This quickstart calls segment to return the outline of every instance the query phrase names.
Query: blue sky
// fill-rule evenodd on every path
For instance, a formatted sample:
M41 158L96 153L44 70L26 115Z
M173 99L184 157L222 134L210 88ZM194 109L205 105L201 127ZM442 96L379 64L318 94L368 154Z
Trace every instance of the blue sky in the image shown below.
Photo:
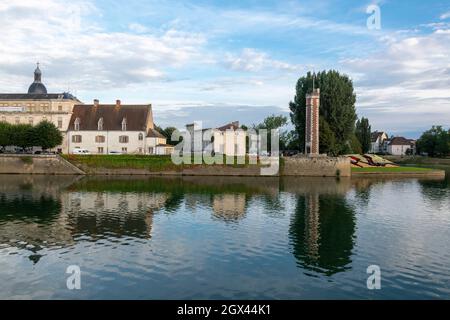
M214 126L235 120L248 124L257 123L270 114L288 114L288 102L293 99L296 80L310 70L335 69L347 74L353 79L357 97L357 113L370 118L373 129L384 130L391 134L415 137L435 123L450 127L450 3L446 1L333 1L177 1L35 0L0 2L0 18L3 24L3 31L0 36L0 87L2 92L23 92L28 88L36 60L41 62L44 81L51 92L70 90L87 103L97 98L106 103L120 99L125 103L150 103L154 104L155 122L163 126L174 125L179 127L194 120L203 120L206 126ZM371 4L379 5L381 15L381 30L368 30L366 8Z

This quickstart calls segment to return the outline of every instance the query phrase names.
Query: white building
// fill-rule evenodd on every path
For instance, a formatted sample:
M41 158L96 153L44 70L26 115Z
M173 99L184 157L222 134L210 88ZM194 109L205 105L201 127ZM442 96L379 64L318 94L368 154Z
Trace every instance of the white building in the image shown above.
M113 153L130 154L169 154L173 151L173 147L166 144L166 138L154 128L152 109L151 105L122 105L119 99L114 105L104 104L99 104L99 100L94 100L94 104L90 105L75 105L73 111L68 130L68 145L69 153L73 153L74 149L78 148L87 150L93 154L109 154Z
M236 121L220 127L212 129L202 129L195 123L186 125L186 130L190 137L191 148L191 152L196 153L202 153L210 146L212 152L216 154L223 154L229 156L245 156L246 152L246 132L238 127L240 122Z
M380 132L376 131L371 133L371 146L370 153L384 153L387 151L385 150L384 149L384 142L388 140L388 135L384 132Z
M407 139L403 137L395 137L391 139L387 145L387 153L394 155L402 156L408 154L415 154L415 141L410 139Z

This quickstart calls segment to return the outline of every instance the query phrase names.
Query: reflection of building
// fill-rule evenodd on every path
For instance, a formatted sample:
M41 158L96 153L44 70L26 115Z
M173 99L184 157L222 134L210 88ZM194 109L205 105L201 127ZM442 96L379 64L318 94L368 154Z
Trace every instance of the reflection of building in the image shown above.
M215 216L224 220L236 220L243 217L245 213L246 203L246 198L245 194L218 194L213 196L212 206Z
M47 89L41 80L42 74L38 65L34 73L34 82L29 86L28 93L10 94L0 94L0 121L12 124L28 124L35 125L42 121L46 120L53 123L63 134L64 139L62 145L55 148L62 152L67 152L67 144L66 133L71 115L73 106L81 102L75 97L68 93L47 93Z
M152 108L151 105L122 105L119 99L115 105L109 105L99 104L99 100L94 100L93 105L78 105L74 106L72 116L70 120L68 135L69 152L72 153L76 148L87 149L90 153L97 154L119 153L146 154L170 154L174 147L166 145L166 138L154 128Z
M310 194L305 196L305 208L307 212L305 215L305 246L307 255L313 260L316 261L319 256L319 242L320 238L319 221L319 212L320 214L319 205L320 207L318 194Z

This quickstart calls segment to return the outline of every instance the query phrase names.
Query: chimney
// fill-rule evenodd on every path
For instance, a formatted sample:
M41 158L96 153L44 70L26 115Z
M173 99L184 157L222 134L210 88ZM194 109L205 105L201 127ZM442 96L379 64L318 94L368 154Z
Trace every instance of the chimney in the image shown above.
M98 99L94 99L93 102L94 106L97 107L98 107L99 103L99 100Z
M118 108L119 109L121 105L121 100L116 100L116 108Z

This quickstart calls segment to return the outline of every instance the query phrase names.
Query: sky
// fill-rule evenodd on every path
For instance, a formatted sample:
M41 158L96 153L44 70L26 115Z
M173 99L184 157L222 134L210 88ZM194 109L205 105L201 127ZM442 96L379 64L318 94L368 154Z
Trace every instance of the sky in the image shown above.
M0 0L0 19L2 26L0 37L0 92L26 92L32 79L36 61L40 62L44 82L49 92L70 91L86 104L97 98L102 103L113 103L119 98L123 104L149 103L153 105L155 123L161 126L175 126L180 128L193 121L203 121L205 127L218 126L237 120L246 125L258 123L271 114L289 114L289 101L294 99L296 81L307 72L334 69L349 76L353 81L357 98L356 107L358 116L368 117L374 130L387 131L389 135L403 135L414 139L433 125L450 126L450 1L394 0L345 0L268 1L262 0L220 1L204 0L189 1L139 0L116 1L102 0ZM369 5L377 5L380 11L380 29L369 28L367 21L374 13L366 11Z

